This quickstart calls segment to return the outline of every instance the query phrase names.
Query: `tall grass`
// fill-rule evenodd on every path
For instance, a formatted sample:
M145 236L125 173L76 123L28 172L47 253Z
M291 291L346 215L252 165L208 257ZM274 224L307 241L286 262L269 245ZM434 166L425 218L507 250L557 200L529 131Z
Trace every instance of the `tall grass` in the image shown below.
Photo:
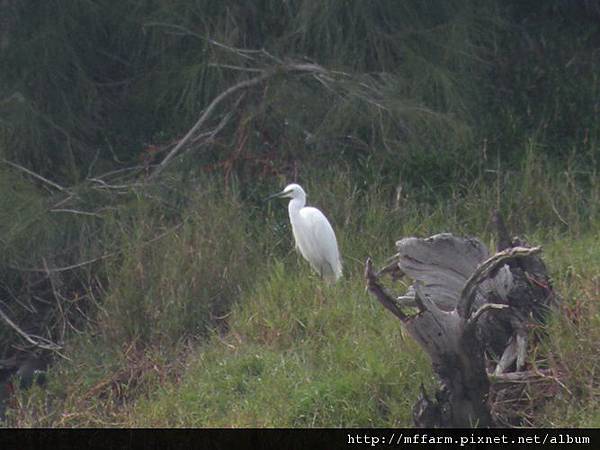
M430 375L423 357L412 342L402 340L400 328L376 305L363 295L361 278L353 277L332 288L324 287L303 267L293 271L278 262L266 278L257 282L256 286L232 312L231 332L224 338L215 337L212 343L200 351L198 359L192 363L181 386L165 386L158 400L143 402L135 414L139 424L178 426L376 426L392 422L405 423L410 420L410 399L415 397L420 377L427 380Z
M428 363L413 342L402 340L399 325L362 293L362 265L368 254L380 262L393 253L393 241L408 235L425 236L444 231L477 235L493 246L490 210L501 209L512 231L543 245L568 313L549 324L549 339L539 350L558 361L559 393L538 416L539 424L596 424L598 393L595 366L577 362L577 345L595 355L597 228L599 223L598 142L597 10L591 2L549 2L535 9L521 2L429 1L325 2L265 0L254 2L128 0L120 3L100 2L12 2L6 10L0 73L0 156L21 164L67 187L67 194L0 162L0 307L27 332L49 338L64 346L51 368L49 390L20 393L9 425L407 425L418 382L431 380ZM192 147L152 184L138 176L130 188L100 186L89 177L139 163L157 146L164 151L185 132L217 94L275 59L263 56L243 57L235 48L264 49L276 58L314 61L335 72L332 80L279 76L249 92L236 104L224 102L206 128L213 127L233 108L230 120L211 145ZM344 260L344 280L334 287L323 287L294 252L285 206L260 199L290 180L302 182L312 203L322 208L334 224ZM7 357L24 344L13 328L0 328L0 357ZM568 405L567 398L576 398L583 413Z
M209 191L191 195L181 221L171 223L160 215L148 211L148 201L140 200L128 206L127 221L120 220L109 226L109 231L123 249L122 256L107 262L107 282L112 288L106 297L104 306L109 313L103 323L117 334L125 332L121 339L133 339L161 344L163 340L171 344L187 334L204 334L213 316L219 317L227 312L241 291L257 272L257 263L263 250L262 245L253 245L248 238L251 226L243 205L234 193L221 195Z
M420 190L405 188L399 198L391 187L357 185L348 173L307 176L301 180L309 195L309 202L323 208L335 226L344 260L344 278L335 286L324 285L294 251L284 204L257 202L251 196L243 200L235 188L224 193L208 187L217 180L206 179L197 192L187 191L187 199L177 215L145 195L132 201L104 224L106 234L122 253L105 261L100 310L85 332L68 339L65 351L71 361L56 360L50 372L48 390L19 394L19 405L8 424L31 425L254 426L408 426L419 384L433 382L428 360L413 341L403 335L400 324L364 292L363 263L368 254L380 264L393 253L393 241L407 235L425 236L444 231L480 236L493 247L489 211L499 205L507 217L510 229L543 246L555 285L564 300L564 307L548 325L548 338L537 351L544 353L559 375L554 398L541 403L535 419L539 425L579 425L596 423L598 395L596 368L580 361L579 348L595 353L598 253L596 226L600 221L591 202L599 180L560 172L544 159L532 154L519 172L488 173L478 182L455 189L454 194L433 199L427 186ZM578 412L568 404L575 398L585 413ZM563 420L558 415L571 410Z
M71 5L48 1L41 9L25 1L10 8L9 45L2 51L6 63L0 72L2 154L41 173L72 183L84 179L89 169L101 170L135 161L149 144L164 145L181 136L217 94L248 75L222 65L252 67L258 64L227 48L265 49L280 59L312 60L356 80L346 96L335 95L316 81L275 82L247 97L238 108L237 122L226 129L229 137L246 122L250 138L248 152L255 158L267 159L280 171L291 161L322 163L322 154L332 155L331 147L343 152L343 159L357 165L367 157L376 159L380 167L398 167L397 158L409 160L405 144L413 139L428 144L427 154L454 152L456 145L470 141L470 108L478 97L479 77L484 75L479 49L491 43L500 20L493 2L349 2L325 1L317 5L310 1L285 2L266 0L250 5L246 2L221 3L212 0L164 2L129 0L116 6L104 0ZM233 144L223 139L193 162L202 165L226 159ZM378 98L370 105L363 100L377 90Z

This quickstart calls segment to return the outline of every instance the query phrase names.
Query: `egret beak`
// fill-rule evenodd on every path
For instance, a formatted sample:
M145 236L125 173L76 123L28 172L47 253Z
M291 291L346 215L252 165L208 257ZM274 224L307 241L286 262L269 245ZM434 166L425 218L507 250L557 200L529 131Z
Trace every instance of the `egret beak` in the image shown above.
M283 191L276 193L271 195L264 199L266 200L263 201L268 201L273 199L278 198L284 197L286 193Z

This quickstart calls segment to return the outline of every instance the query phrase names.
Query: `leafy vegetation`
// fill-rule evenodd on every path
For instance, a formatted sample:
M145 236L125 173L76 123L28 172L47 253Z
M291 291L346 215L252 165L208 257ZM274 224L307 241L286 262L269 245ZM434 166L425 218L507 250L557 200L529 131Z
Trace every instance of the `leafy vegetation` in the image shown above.
M46 388L16 389L6 424L20 426L408 426L419 384L432 382L429 362L392 317L364 293L363 262L368 255L383 264L399 237L443 232L476 235L492 245L490 210L500 208L511 230L542 246L563 305L547 326L547 338L537 347L556 377L543 390L531 385L535 409L528 423L543 426L596 426L600 424L598 359L600 278L600 234L598 28L599 9L594 2L549 1L534 8L521 2L467 1L295 1L225 2L207 0L95 2L6 2L0 45L0 174L0 309L40 345L55 344ZM344 261L344 279L334 286L324 285L294 253L284 205L261 200L290 179L303 183L311 203L322 208L334 224ZM280 72L217 105L199 134L154 178L156 167L222 91L274 67ZM0 360L36 347L1 321ZM317 63L324 72L286 73L280 68L293 63Z

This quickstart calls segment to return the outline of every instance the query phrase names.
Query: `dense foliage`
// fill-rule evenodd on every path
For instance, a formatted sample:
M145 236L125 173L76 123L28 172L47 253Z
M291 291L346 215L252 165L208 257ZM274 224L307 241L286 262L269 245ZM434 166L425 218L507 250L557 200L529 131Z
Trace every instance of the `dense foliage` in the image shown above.
M264 0L259 2L197 0L170 2L131 0L116 3L100 0L75 2L5 2L0 97L2 101L2 131L0 147L7 158L69 184L103 169L136 162L150 145L163 146L182 136L213 97L230 85L252 74L224 66L253 67L253 62L233 49L265 50L279 58L312 61L345 74L367 88L350 85L345 92L332 92L311 78L273 80L250 94L236 110L236 120L211 149L193 151L192 170L232 159L234 170L252 179L264 165L280 174L293 162L320 167L323 162L350 165L354 168L407 178L416 172L443 177L468 173L482 157L482 146L490 159L501 153L504 161L515 163L521 158L515 147L527 137L535 136L547 154L565 156L573 150L589 150L589 142L595 142L598 117L598 3L553 1L534 6L520 2L431 1L327 2ZM230 103L218 112L224 115Z
M550 340L541 348L561 376L562 387L582 408L574 408L559 394L549 406L527 411L526 423L553 425L598 424L598 378L596 366L576 364L578 345L597 353L598 294L600 199L599 167L600 111L600 3L596 1L390 0L285 0L138 0L24 1L0 1L0 308L23 333L0 321L0 361L40 350L22 335L33 337L53 362L47 391L20 393L11 423L22 425L408 425L411 404L420 380L429 378L428 364L412 342L400 344L399 327L362 296L362 263L368 254L383 262L398 237L448 231L489 237L489 211L499 207L513 230L545 244L568 313L550 326ZM284 207L261 202L264 195L291 180L305 184L311 202L323 207L335 226L345 263L345 278L337 289L322 287L293 256ZM262 71L273 71L273 76L219 102L198 132L156 178L155 170L219 94ZM289 64L317 64L321 73L284 71Z

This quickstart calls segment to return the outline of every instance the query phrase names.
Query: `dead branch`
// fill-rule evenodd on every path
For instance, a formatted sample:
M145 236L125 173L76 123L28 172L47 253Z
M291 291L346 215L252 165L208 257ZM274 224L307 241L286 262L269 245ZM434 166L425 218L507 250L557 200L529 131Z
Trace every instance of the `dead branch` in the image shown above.
M68 209L64 208L62 209L51 209L50 212L53 213L66 213L78 215L89 216L103 219L103 218L100 214L92 212L82 211L77 210L73 209Z
M482 263L470 277L465 284L461 294L461 299L457 306L458 313L463 317L469 317L472 305L475 298L475 294L478 287L485 278L490 278L491 273L503 265L509 260L516 258L532 255L540 252L542 247L535 247L531 248L525 247L514 247L497 253Z
M292 72L317 73L324 74L328 72L322 67L316 64L310 63L292 63L279 64L260 71L260 75L240 82L230 87L214 98L194 125L178 143L165 157L148 178L150 180L156 178L165 168L169 163L192 138L208 119L214 111L218 105L231 95L238 91L250 88L263 82L278 74ZM277 60L277 58L263 50L260 52L267 55L271 58Z
M509 305L501 304L486 303L477 310L468 320L466 324L467 328L473 327L484 312L493 309L499 310L509 308Z
M192 137L210 116L216 107L224 100L232 94L242 89L245 89L258 84L273 76L273 72L264 71L258 76L238 83L230 87L220 94L212 101L198 120L179 142L167 155L150 176L149 179L152 179L156 177L162 172L169 162Z
M254 73L260 73L264 70L261 69L246 67L227 64L211 63L208 64L209 68L210 67L222 68L239 71Z
M20 267L9 265L8 267L14 270L25 272L32 272L43 273L47 274L58 273L72 270L89 265L102 260L115 256L121 252L114 252L112 253L106 254L98 257L83 261L82 262L66 266L54 268L28 268Z
M40 336L28 334L23 330L15 323L11 320L9 316L0 308L0 318L9 326L14 330L30 344L34 346L39 348L54 351L59 350L63 347L45 338Z
M373 272L372 262L371 258L367 258L365 266L365 277L367 281L367 290L373 294L378 299L381 304L399 319L404 322L409 318L401 311L396 304L395 299L379 284L377 277Z
M477 239L456 237L446 233L424 239L407 238L397 242L398 252L390 263L375 275L370 258L366 261L365 274L367 288L383 306L402 322L403 326L428 355L440 384L434 398L422 392L413 410L415 424L422 426L449 426L453 427L492 426L495 420L502 424L502 417L493 416L488 401L490 394L490 377L485 369L495 362L496 348L502 355L493 376L500 377L513 366L518 373L525 366L527 353L527 324L533 311L545 307L553 296L544 263L535 255L541 251L540 247L527 248L516 241L511 242L512 248L505 249L490 257L486 246ZM388 273L394 276L399 271L411 278L413 283L404 295L397 298L380 284L378 276ZM420 312L407 316L400 306L416 306ZM541 281L537 283L531 281L532 274ZM517 395L519 391L501 395Z
M238 48L224 44L206 36L196 33L189 29L178 24L158 22L145 22L142 27L158 27L169 28L179 31L173 34L192 36L207 42L216 47L226 50L246 59L250 60L254 60L253 55L260 54L264 51L258 50L251 50Z
M529 383L534 382L547 381L551 376L552 371L549 369L535 371L533 370L514 372L497 374L495 373L489 373L488 376L492 383Z
M67 189L52 181L16 163L9 161L5 159L2 159L2 162L16 169L21 171L46 184L61 192L67 193L68 191Z

